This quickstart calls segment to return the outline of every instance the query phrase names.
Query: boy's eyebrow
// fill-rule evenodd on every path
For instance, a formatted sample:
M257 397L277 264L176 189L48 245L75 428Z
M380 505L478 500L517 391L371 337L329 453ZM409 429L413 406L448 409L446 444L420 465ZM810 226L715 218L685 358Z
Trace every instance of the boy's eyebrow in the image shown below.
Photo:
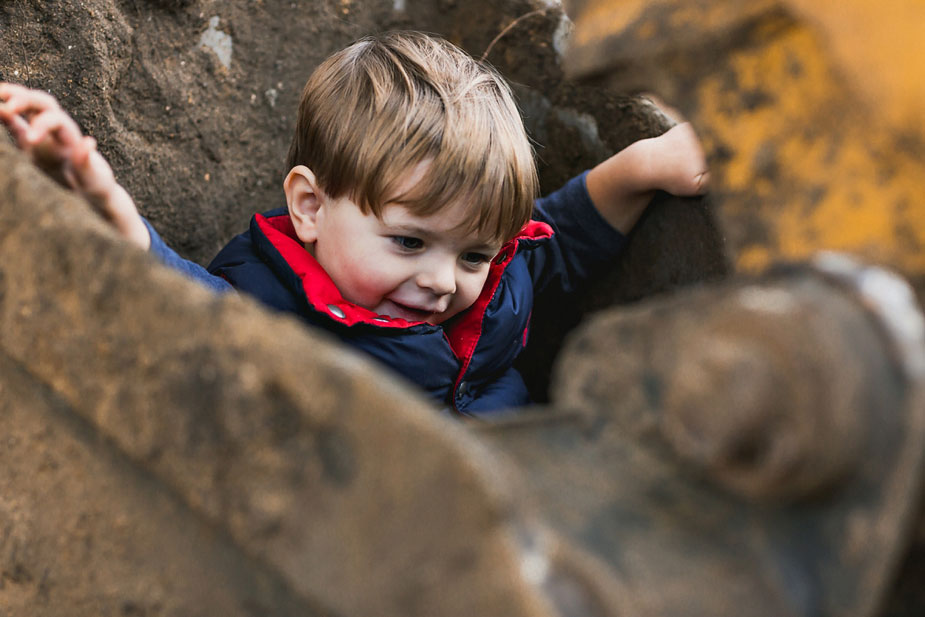
M397 223L391 223L383 219L383 223L388 227L390 231L405 233L409 235L430 237L430 236L434 235L432 231L422 227L416 226L412 224Z
M388 227L390 232L422 237L426 239L436 235L432 230L412 224L408 224L397 222L393 223L383 220L382 222ZM500 250L502 243L490 241L475 240L473 245L469 249L489 252L495 254Z

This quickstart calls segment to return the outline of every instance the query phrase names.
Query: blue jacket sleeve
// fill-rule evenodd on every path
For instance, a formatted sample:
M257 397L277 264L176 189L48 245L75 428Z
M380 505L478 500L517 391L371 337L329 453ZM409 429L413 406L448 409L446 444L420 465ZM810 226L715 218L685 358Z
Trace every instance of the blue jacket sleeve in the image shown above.
M465 416L487 419L500 419L517 413L517 409L531 403L528 390L520 373L513 367L509 367L502 375L486 386L479 395L470 404L460 411Z
M143 219L151 238L150 253L165 265L175 270L215 292L220 293L231 291L232 287L225 279L211 274L203 267L196 263L182 258L166 244L147 219Z
M555 233L553 237L525 254L533 280L535 293L569 294L577 289L602 268L613 261L625 245L626 237L604 219L592 202L586 187L587 171L571 180L558 190L535 202L534 218L550 225Z

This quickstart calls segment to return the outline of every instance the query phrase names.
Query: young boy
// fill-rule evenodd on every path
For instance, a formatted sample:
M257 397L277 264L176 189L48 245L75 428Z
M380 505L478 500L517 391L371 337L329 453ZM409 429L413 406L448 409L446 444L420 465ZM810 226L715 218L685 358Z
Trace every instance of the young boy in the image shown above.
M214 290L239 289L275 309L293 313L368 353L418 385L441 404L470 415L527 404L529 395L512 363L526 343L534 299L570 293L598 267L612 261L657 188L682 196L701 193L706 187L706 166L699 144L689 125L680 124L658 138L639 141L573 180L548 197L534 201L537 183L531 147L508 87L495 72L448 43L419 33L390 33L361 40L332 56L316 69L305 86L283 186L288 207L253 216L249 230L231 240L206 270L175 255L139 214L130 196L115 180L107 162L50 95L7 84L0 85L0 117L18 143L38 163L87 197L123 236Z

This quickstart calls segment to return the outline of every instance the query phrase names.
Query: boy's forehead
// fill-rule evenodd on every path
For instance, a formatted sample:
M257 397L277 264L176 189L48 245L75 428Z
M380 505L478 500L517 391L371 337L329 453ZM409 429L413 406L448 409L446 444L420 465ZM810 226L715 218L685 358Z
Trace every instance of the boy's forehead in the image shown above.
M451 192L435 191L433 187L443 185L446 189L446 178L433 176L441 174L439 167L434 165L433 159L426 159L413 165L405 171L397 174L398 180L381 207L379 218L388 225L404 225L422 232L448 234L466 241L470 246L499 247L510 238L502 238L485 227L480 217L484 217L483 204L478 202L477 192L462 186ZM435 198L439 201L427 201Z

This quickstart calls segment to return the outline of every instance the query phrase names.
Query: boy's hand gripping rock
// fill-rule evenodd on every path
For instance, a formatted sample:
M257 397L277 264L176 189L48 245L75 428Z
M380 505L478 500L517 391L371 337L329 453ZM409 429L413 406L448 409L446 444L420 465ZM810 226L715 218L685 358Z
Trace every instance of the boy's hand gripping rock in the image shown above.
M689 123L680 123L658 137L637 141L598 165L589 172L587 178L587 187L592 200L603 216L617 229L628 234L658 190L685 197L704 194L708 188L709 176L706 160L699 140Z
M709 173L701 144L690 123L685 122L676 125L660 136L649 140L649 153L652 178L653 184L659 189L675 195L684 197L700 195L706 192L709 180Z
M150 235L133 201L123 187L116 182L111 167L97 149L95 139L83 135L76 123L59 105L55 99L47 93L8 83L0 83L0 120L8 129L19 148L30 156L33 162L61 184L83 195L120 234L144 249L150 247Z

